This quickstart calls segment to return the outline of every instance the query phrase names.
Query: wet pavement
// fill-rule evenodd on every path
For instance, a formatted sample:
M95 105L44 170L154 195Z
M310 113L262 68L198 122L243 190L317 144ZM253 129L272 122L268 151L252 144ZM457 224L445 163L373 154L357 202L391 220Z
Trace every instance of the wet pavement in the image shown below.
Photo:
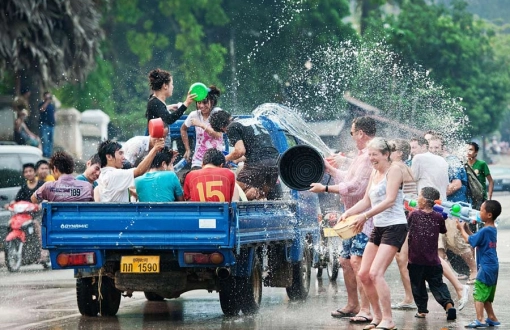
M0 253L0 329L137 329L336 329L362 330L364 325L350 324L348 319L335 319L330 316L331 311L345 304L346 296L343 282L340 277L336 282L329 282L325 271L322 279L317 280L313 272L310 294L305 302L289 302L284 288L263 288L263 297L260 312L253 316L224 317L221 310L217 293L208 293L204 291L195 291L184 294L181 298L159 302L148 302L142 293L136 292L132 298L123 298L117 317L84 317L79 314L76 303L75 282L72 271L42 270L42 266L36 265L24 267L18 274L8 273L3 263L3 253ZM500 260L500 276L494 306L495 311L502 324L501 329L510 328L510 280L510 220L504 209L510 209L510 195L499 194L494 197L502 202L504 212L498 235L498 253ZM461 329L476 317L472 296L466 307L458 313L458 320L448 323L444 312L430 295L429 305L430 313L425 320L414 318L415 311L394 311L393 315L398 329ZM402 301L403 291L396 265L394 262L388 270L386 278L391 288L393 302Z

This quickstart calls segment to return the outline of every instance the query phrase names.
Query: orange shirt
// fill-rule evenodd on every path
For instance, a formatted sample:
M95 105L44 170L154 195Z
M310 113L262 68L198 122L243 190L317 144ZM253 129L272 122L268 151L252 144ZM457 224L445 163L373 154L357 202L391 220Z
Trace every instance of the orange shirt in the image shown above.
M199 201L203 202L207 201L216 202L231 202L235 187L235 175L231 170L224 168L206 168L203 169L192 171L187 174L184 184L184 199L191 201Z

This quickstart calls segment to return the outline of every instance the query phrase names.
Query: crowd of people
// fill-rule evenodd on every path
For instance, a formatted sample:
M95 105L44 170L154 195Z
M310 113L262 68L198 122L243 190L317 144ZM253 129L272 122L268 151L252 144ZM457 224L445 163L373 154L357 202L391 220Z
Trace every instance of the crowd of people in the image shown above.
M438 303L444 308L447 320L456 320L456 308L463 309L468 299L470 285L475 285L474 295L477 317L468 327L480 327L485 324L497 325L498 321L491 306L497 281L496 231L493 223L502 210L499 202L492 200L493 182L488 165L477 158L479 147L474 141L468 144L465 163L449 153L440 134L430 131L409 141L398 139L389 141L376 136L376 121L370 117L358 117L351 123L350 132L357 151L347 170L340 169L340 164L346 162L344 156L336 155L325 158L325 170L335 179L335 184L312 183L310 192L339 194L345 210L338 221L354 216L356 235L343 241L340 259L347 295L346 305L330 313L333 317L348 318L354 323L369 323L364 329L395 329L391 309L416 309L416 318L426 318L428 298L426 283ZM150 119L161 118L164 124L163 137L135 136L122 145L112 140L103 141L98 147L97 154L88 159L85 173L73 178L74 160L65 152L51 152L54 121L51 94L45 93L40 109L42 141L29 131L24 121L28 113L25 103L19 106L15 135L29 144L42 146L44 155L51 160L23 165L23 175L26 180L15 199L38 203L42 201L151 202L212 201L228 202L242 199L251 200L268 198L278 179L277 162L279 155L268 132L258 121L251 118L234 120L230 114L217 106L221 91L212 84L205 99L195 102L196 95L188 92L183 103L167 105L165 100L173 94L173 78L168 71L156 69L149 72L149 83L152 93L146 106L147 134ZM486 226L473 235L469 227L455 219L445 219L432 209L437 200L472 203L466 169L474 170L484 189L484 202L480 207L480 217ZM185 151L182 157L191 163L191 170L180 180L172 168L178 153L170 148L169 126L178 120L194 101L197 108L189 114L180 131ZM405 293L403 301L392 305L390 290L384 276L393 259L397 261ZM462 274L456 274L448 261L447 250L457 254L465 261L469 269L466 286L460 282ZM417 199L417 208L408 214L403 210L404 200L410 196ZM458 299L458 307L443 280L443 274L452 284ZM243 166L236 174L224 165L228 162L242 162ZM188 133L190 126L195 128L195 147L192 153ZM225 156L224 133L234 149ZM478 253L476 261L473 250L476 246ZM483 321L484 308L488 317Z
M395 329L395 323L392 317L392 309L416 309L415 318L425 318L428 312L427 305L428 300L427 285L437 302L444 308L447 320L456 320L457 309L443 278L443 274L452 284L458 297L458 309L463 309L468 300L470 285L474 285L474 296L477 318L465 327L474 328L499 324L492 308L498 272L496 249L497 240L494 222L501 212L501 205L492 199L493 181L487 164L477 158L479 147L474 141L467 145L465 163L449 153L440 134L429 131L408 141L401 139L387 141L376 136L376 121L369 117L360 117L353 120L350 133L358 151L347 170L340 170L338 165L349 162L340 154L325 158L326 170L335 180L335 185L312 184L309 191L317 193L338 193L345 210L338 221L343 221L350 217L355 217L353 225L356 234L352 238L343 240L343 247L340 257L347 294L346 305L330 313L333 317L350 319L351 323L369 323L364 329ZM484 203L478 206L481 220L485 226L475 234L471 234L468 224L453 217L444 218L441 214L433 210L435 204L442 201L461 202L470 204L474 203L466 171L473 170L484 189ZM399 266L404 292L404 300L392 305L389 288L383 276L395 257ZM448 250L460 256L469 268L466 285L462 285L460 281L465 274L455 274L447 259ZM403 207L404 199L417 198L417 207L406 215ZM476 261L473 248L478 248ZM483 320L484 308L487 313L487 319ZM483 258L479 253L486 253Z

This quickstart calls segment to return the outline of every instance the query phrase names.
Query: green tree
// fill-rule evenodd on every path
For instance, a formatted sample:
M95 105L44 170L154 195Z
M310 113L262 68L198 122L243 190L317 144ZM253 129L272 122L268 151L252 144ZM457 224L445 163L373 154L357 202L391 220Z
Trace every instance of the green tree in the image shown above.
M469 130L472 135L481 135L489 133L497 129L496 123L508 106L510 82L509 66L496 56L493 49L496 33L492 27L466 11L466 1L454 0L450 7L427 4L425 0L408 0L402 2L399 15L390 15L372 23L372 30L382 30L383 26L388 41L407 63L416 63L423 66L434 80L443 85L452 95L461 99L471 123Z

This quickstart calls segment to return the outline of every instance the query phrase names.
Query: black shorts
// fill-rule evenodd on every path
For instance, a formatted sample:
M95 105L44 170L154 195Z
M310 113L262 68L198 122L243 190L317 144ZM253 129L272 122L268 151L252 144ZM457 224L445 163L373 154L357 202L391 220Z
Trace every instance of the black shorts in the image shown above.
M398 225L394 225L383 227L374 227L374 228L370 237L369 242L371 242L377 246L384 244L397 247L399 252L407 236L408 230L408 224L400 224Z
M275 160L271 159L267 159L256 163L250 164L245 163L243 167L237 176L236 180L241 182L250 187L253 187L259 189L263 189L266 187L269 189L275 186L278 178L278 169Z

